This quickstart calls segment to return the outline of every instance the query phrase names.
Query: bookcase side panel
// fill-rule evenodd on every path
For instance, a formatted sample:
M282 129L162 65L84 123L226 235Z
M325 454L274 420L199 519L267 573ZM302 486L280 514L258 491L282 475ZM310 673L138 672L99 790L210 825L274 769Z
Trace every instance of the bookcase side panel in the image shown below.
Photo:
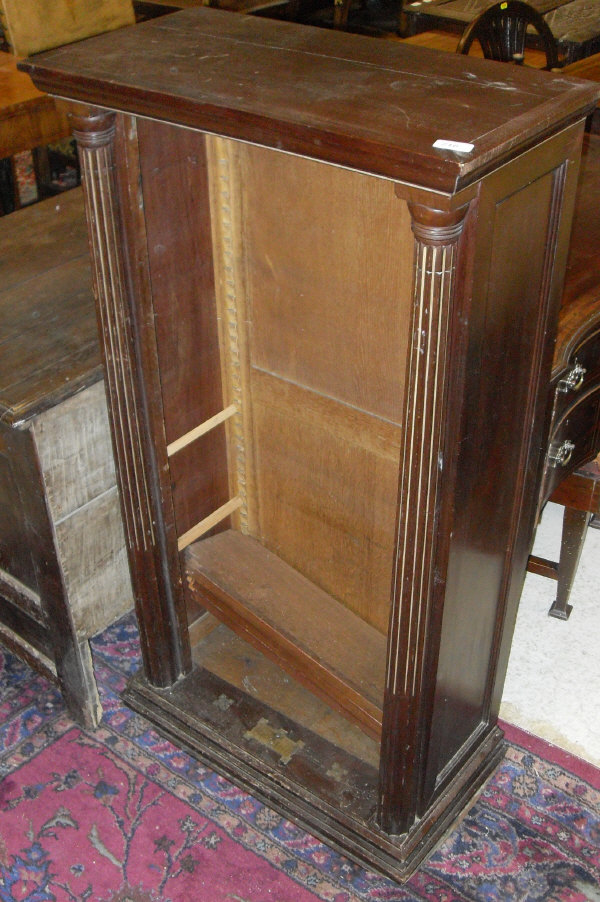
M152 293L165 432L178 538L229 500L224 426L219 425L177 449L176 443L223 410L223 397L216 311L206 146L204 133L140 118L137 123L147 235L148 261Z
M554 329L563 275L557 249L564 241L571 217L568 208L563 216L563 201L571 190L566 177L567 161L579 139L575 128L484 180L479 197L479 226L472 292L465 388L460 433L472 437L458 448L456 488L448 552L448 564L425 786L425 805L453 779L459 766L495 726L497 714L491 703L492 689L498 678L498 649L505 623L517 603L522 583L533 534L537 495L547 431L547 407L544 387L548 384L551 360L546 334Z

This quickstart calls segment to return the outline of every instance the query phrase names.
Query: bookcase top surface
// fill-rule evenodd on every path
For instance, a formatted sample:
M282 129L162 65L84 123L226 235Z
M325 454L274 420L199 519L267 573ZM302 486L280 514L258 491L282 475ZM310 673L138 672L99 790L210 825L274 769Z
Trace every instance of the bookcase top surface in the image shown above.
M50 93L102 107L160 119L358 169L450 194L591 110L600 91L597 85L551 73L415 47L397 41L376 39L200 7L182 11L40 54L20 64L39 88ZM439 140L474 146L467 150L432 146Z

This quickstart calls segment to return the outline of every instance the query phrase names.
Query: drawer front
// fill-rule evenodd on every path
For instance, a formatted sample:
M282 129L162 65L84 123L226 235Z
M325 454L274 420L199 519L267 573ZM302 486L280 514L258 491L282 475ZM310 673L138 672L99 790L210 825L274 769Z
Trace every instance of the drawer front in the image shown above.
M546 463L543 498L547 499L557 485L578 467L595 457L600 449L600 385L590 389L579 398L553 426Z
M600 385L600 327L588 337L573 351L568 366L555 381L555 397L554 422L558 423L562 419L569 407L575 403L597 384Z

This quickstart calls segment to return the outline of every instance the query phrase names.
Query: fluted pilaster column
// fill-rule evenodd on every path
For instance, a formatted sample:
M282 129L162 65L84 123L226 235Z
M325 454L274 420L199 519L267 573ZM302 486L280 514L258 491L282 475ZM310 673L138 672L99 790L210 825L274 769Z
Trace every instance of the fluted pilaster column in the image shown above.
M456 278L459 244L468 208L449 213L411 204L412 228L415 235L412 315L400 470L396 553L384 707L384 717L379 818L382 828L389 833L404 833L413 823L420 776L417 770L418 750L422 729L422 688L427 657L426 641L431 610L434 600L434 573L439 486L443 475L443 427L448 336Z
M141 445L140 412L133 381L126 314L124 267L119 238L120 229L113 186L115 115L102 113L88 118L78 117L74 120L73 134L77 141L90 225L90 237L94 266L95 292L98 302L98 313L104 352L105 372L114 418L116 454L121 483L125 496L136 497L135 505L125 503L123 512L128 545L136 551L147 551L155 541L147 482L142 463L136 451Z
M181 581L175 571L174 555L167 538L160 496L160 482L154 448L149 432L145 381L136 351L141 341L142 323L150 319L143 312L151 303L151 299L137 297L133 286L139 283L131 276L134 263L128 260L115 163L116 143L116 114L99 111L72 116L73 134L78 143L93 266L93 276L113 441L124 524L141 637L146 677L157 686L169 686L190 667L187 633L182 639L181 621L183 605L175 596Z

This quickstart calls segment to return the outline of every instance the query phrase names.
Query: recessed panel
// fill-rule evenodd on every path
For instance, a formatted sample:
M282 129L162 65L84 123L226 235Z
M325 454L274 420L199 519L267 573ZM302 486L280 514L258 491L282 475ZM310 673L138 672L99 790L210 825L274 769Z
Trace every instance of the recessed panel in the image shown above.
M402 410L402 389L410 307L413 243L406 203L396 197L392 182L249 146L242 157L244 192L244 242L248 279L248 312L251 319L251 365L393 422L400 422Z

